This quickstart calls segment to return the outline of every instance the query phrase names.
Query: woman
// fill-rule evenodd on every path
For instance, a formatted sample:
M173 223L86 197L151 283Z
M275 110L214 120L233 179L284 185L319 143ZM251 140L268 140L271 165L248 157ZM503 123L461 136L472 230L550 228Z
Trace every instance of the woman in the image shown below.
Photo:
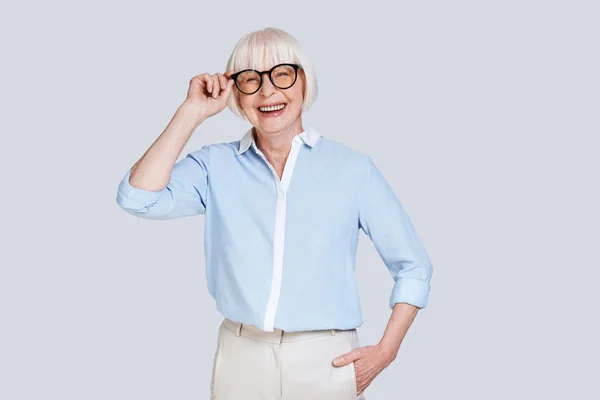
M312 65L297 41L283 30L269 28L247 34L238 42L229 59L225 73L202 74L192 78L186 98L162 134L125 175L118 188L117 202L125 211L141 218L170 219L201 214L205 216L205 253L208 288L224 318L219 329L210 389L212 399L365 399L363 392L376 376L394 360L401 343L418 310L427 306L432 266L411 221L371 157L320 134L315 128L303 126L302 115L317 98L317 84ZM363 324L354 269L359 228L369 236L395 281L389 304L393 312L380 343L361 347L356 328ZM249 121L252 126L238 141L205 145L176 162L189 137L202 122L227 106L237 115Z

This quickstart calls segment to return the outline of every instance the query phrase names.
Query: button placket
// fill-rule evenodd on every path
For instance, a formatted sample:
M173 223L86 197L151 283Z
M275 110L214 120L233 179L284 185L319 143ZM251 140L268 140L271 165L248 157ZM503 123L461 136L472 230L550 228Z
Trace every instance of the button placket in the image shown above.
M286 211L286 193L288 188L296 158L299 152L299 142L300 138L296 137L292 142L292 147L284 168L281 180L275 170L260 150L256 147L254 147L272 171L276 185L277 193L273 246L273 270L271 286L271 290L268 299L263 328L266 332L274 330L275 314L279 300L283 270L283 257Z

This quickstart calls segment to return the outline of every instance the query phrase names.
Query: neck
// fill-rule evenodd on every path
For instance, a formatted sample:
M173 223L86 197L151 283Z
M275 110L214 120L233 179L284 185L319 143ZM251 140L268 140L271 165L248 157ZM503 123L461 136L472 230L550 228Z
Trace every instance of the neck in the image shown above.
M300 120L298 122L287 127L280 131L272 132L263 132L255 127L253 130L254 139L258 148L265 154L273 155L276 157L287 157L288 154L291 148L291 141L295 136L304 131L304 129Z

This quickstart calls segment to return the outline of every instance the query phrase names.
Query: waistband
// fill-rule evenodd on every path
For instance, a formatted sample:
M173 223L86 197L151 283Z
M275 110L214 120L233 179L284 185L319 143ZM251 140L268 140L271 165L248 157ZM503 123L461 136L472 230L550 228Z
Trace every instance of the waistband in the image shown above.
M261 341L275 344L285 342L293 342L330 335L334 336L339 333L344 334L353 331L354 329L347 330L333 329L318 330L298 331L289 332L276 328L272 332L264 331L253 325L246 324L225 318L222 323L223 326L237 335L235 336L244 336Z

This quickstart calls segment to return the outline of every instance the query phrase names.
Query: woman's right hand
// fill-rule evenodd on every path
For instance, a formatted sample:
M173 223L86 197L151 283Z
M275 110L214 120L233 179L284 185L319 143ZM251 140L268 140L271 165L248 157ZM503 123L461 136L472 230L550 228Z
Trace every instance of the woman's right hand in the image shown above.
M224 74L219 73L211 74L205 73L195 76L190 80L188 92L184 104L197 108L199 113L205 118L215 115L224 109L235 82L229 77L234 71L228 71Z

